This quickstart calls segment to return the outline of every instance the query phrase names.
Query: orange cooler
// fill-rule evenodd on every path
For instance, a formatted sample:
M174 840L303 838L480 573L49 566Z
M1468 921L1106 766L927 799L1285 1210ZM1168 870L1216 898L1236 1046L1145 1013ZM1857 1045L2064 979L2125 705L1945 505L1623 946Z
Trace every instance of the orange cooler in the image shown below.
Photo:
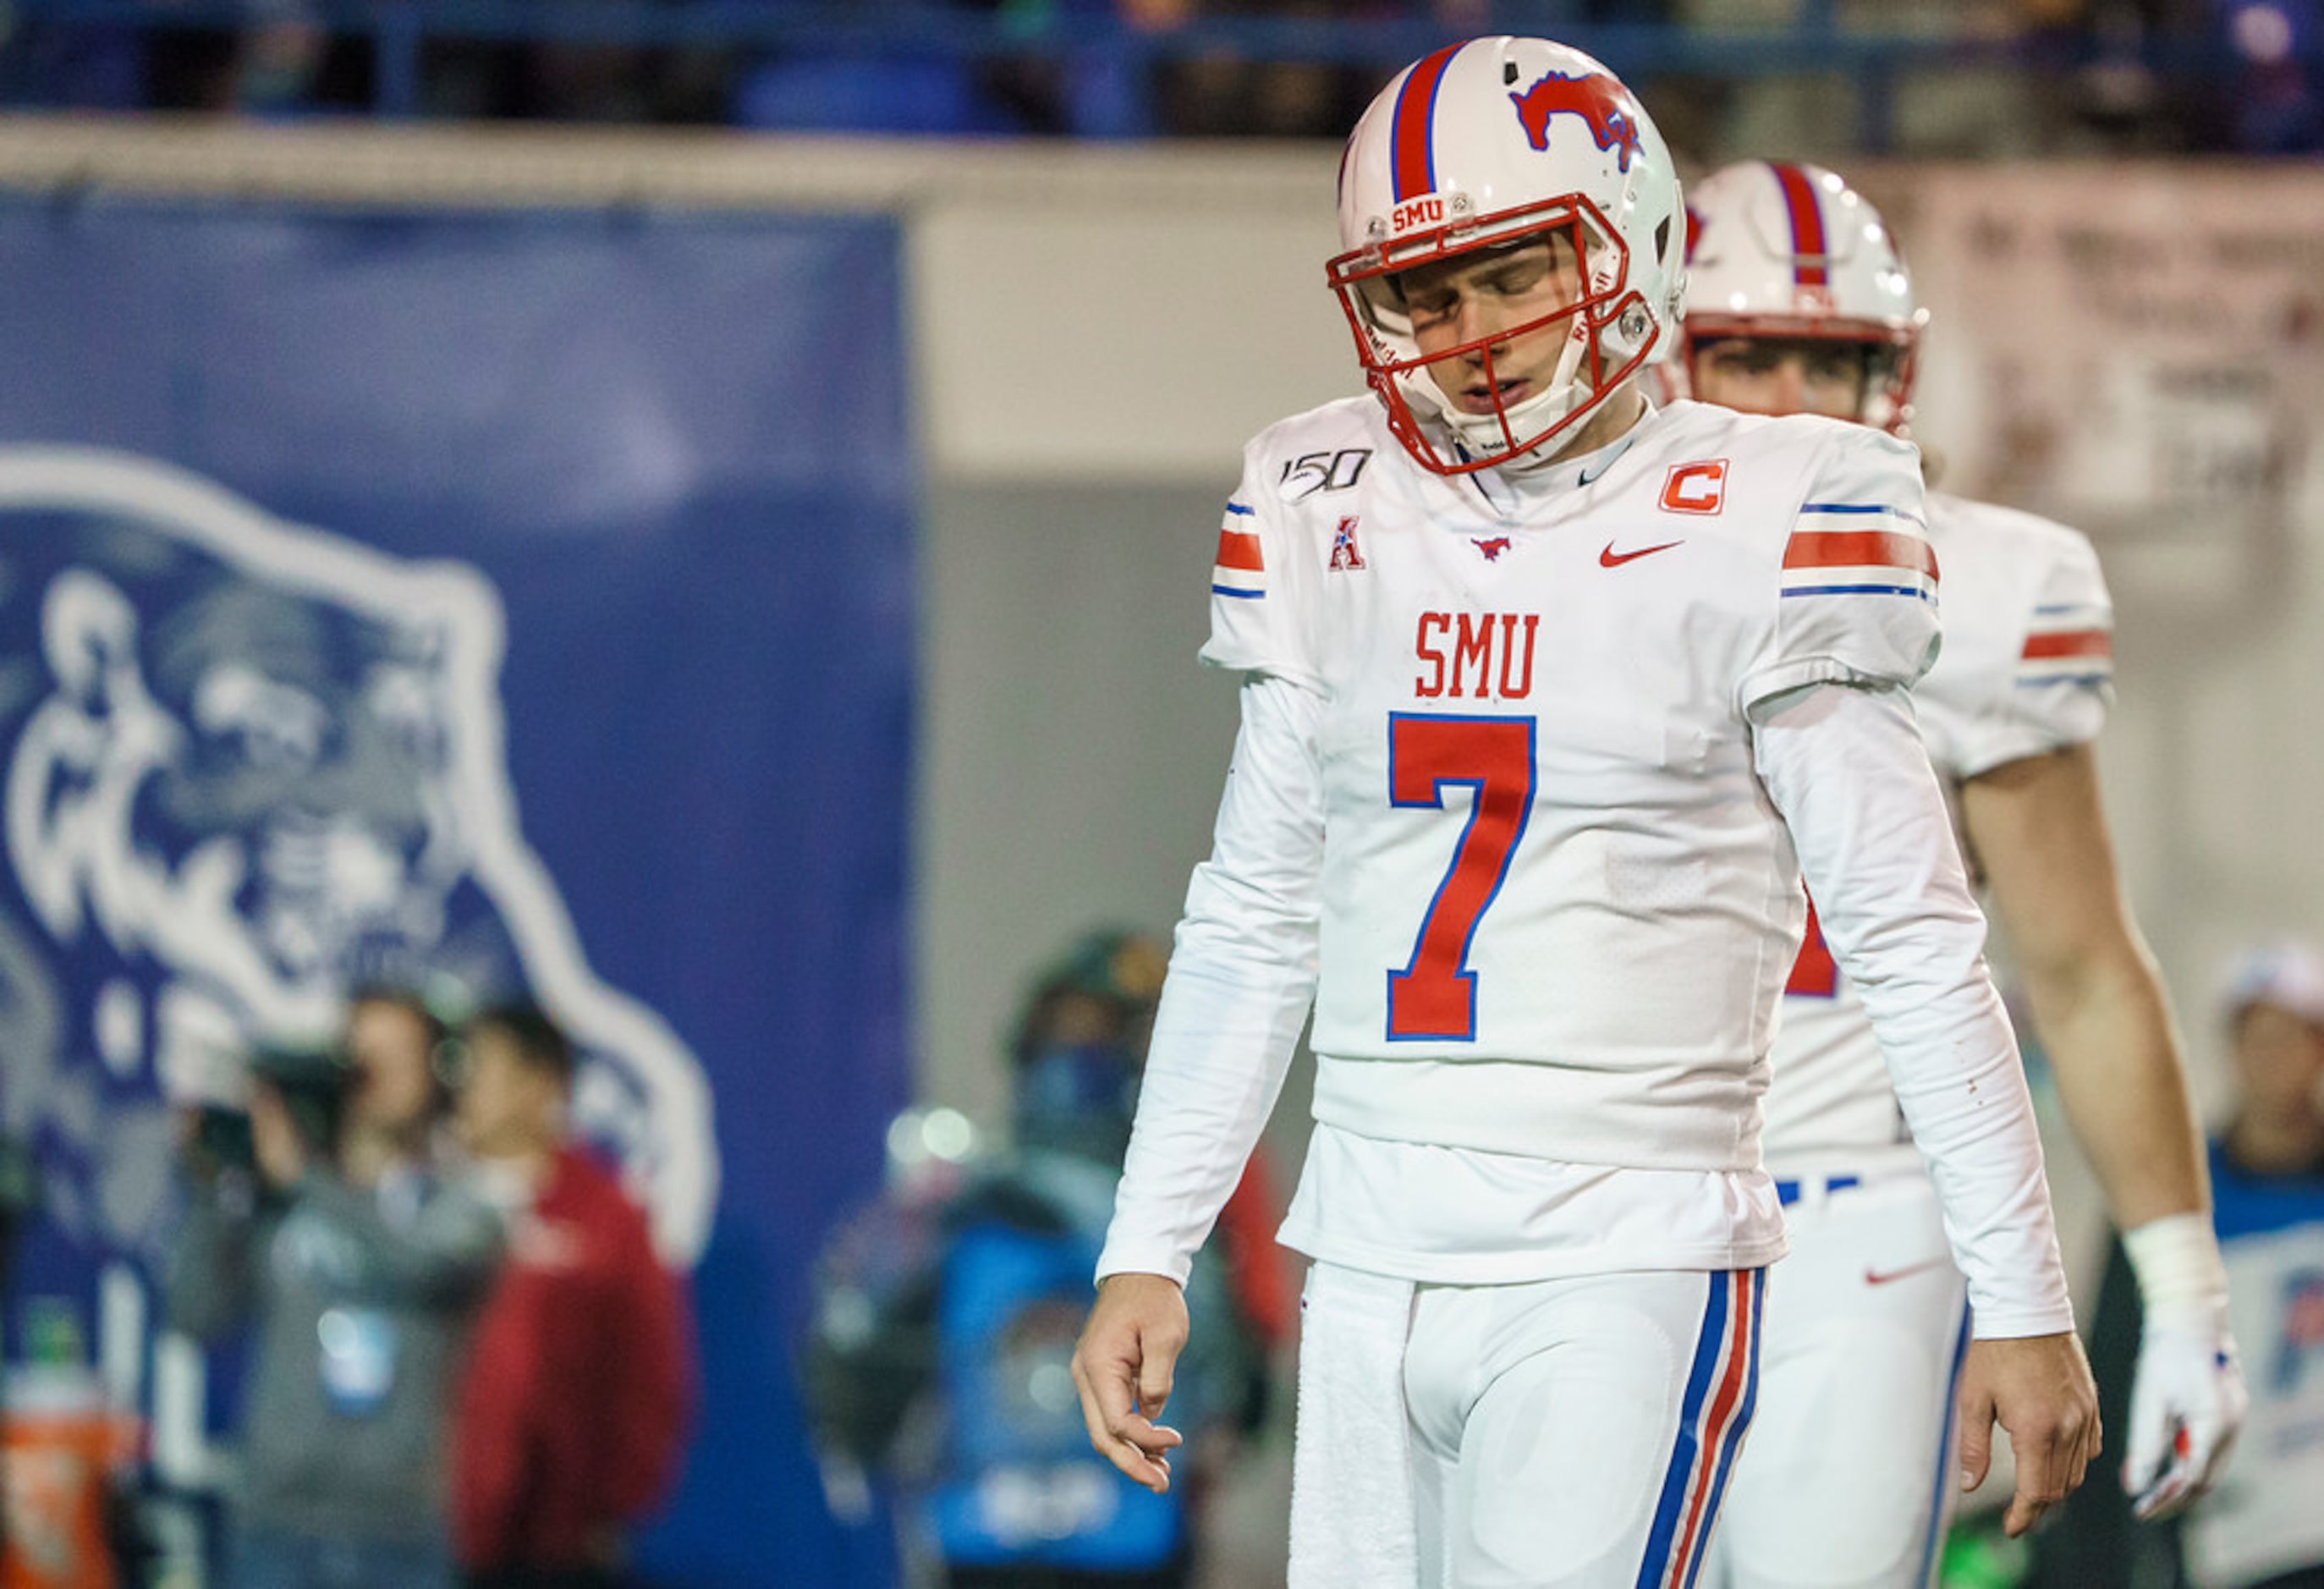
M84 1372L34 1368L14 1371L9 1376L5 1409L0 1409L0 1492L5 1492L5 1550L0 1550L0 1589L112 1589L116 1581L104 1523L110 1475L135 1456L138 1421L108 1407L91 1377Z

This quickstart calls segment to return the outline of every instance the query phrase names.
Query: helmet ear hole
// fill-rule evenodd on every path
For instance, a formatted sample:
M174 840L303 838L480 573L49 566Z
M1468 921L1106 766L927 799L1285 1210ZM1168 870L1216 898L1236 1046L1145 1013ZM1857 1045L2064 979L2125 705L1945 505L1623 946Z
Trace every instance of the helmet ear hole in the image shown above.
M1658 263L1667 264L1669 258L1669 244L1672 229L1671 219L1666 216L1657 226L1655 234L1655 255Z

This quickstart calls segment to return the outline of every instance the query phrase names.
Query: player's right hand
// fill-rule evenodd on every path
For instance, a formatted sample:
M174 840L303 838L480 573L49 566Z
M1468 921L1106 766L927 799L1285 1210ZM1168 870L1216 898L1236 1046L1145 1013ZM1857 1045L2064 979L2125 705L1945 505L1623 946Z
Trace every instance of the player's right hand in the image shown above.
M1100 1281L1098 1297L1076 1345L1071 1368L1093 1446L1130 1478L1158 1494L1167 1492L1171 1476L1167 1453L1184 1442L1179 1431L1155 1422L1169 1398L1175 1363L1189 1335L1189 1320L1181 1287L1166 1276L1120 1272Z
M1993 1424L1997 1421L2009 1434L2015 1462L2015 1491L2003 1520L2006 1534L2019 1537L2081 1483L2089 1463L2100 1447L2101 1432L2096 1389L2080 1338L2070 1331L2051 1335L1974 1341L1967 1355L1956 1400L1961 1425L1961 1488L1972 1491L1982 1483L1989 1467Z

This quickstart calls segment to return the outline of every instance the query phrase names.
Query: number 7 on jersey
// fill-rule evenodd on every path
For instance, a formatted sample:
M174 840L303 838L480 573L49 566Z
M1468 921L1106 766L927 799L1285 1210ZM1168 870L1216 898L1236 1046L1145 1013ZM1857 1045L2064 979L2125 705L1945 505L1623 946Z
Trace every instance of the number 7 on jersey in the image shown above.
M1426 910L1406 966L1388 973L1387 1035L1390 1040L1474 1040L1476 1036L1476 974L1467 969L1467 956L1478 926L1499 891L1528 820L1536 790L1535 720L1530 717L1480 717L1391 713L1388 719L1390 803L1395 807L1443 808L1446 786L1466 786L1471 790L1468 816L1447 870Z

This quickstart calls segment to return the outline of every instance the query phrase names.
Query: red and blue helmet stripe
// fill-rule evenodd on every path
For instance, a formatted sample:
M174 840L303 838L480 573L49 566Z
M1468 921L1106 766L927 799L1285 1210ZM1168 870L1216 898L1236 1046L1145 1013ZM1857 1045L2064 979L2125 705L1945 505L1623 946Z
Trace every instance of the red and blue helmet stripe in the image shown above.
M1797 164L1770 163L1786 206L1792 235L1794 282L1800 286L1823 287L1830 285L1826 263L1830 250L1821 207L1812 178Z
M1437 184L1434 164L1434 111L1438 93L1451 60L1465 45L1454 44L1439 50L1414 65L1398 93L1393 117L1391 183L1393 197L1397 201L1435 191Z

